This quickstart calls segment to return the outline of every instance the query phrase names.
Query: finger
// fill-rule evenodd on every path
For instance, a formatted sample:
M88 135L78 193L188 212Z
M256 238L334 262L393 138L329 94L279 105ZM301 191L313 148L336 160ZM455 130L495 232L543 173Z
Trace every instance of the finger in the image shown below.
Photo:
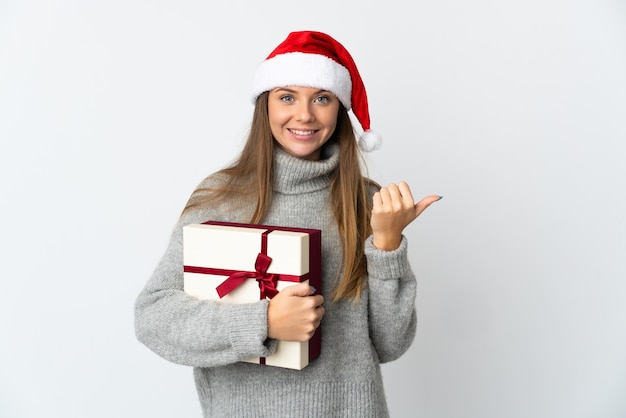
M393 183L392 183L387 186L387 187L390 197L397 199L401 198L401 193L397 184Z
M400 193L402 197L403 202L408 203L412 206L414 202L414 201L409 185L404 181L402 181L398 184L398 188Z
M373 196L373 205L374 207L378 207L382 206L382 197L380 193L381 192L375 192Z
M324 308L320 306L316 308L317 318L314 325L316 329L318 328L323 318L325 312Z
M321 307L322 307L323 303L324 303L324 299L322 295L314 295L313 298L315 308L317 309Z
M292 285L287 287L280 292L280 293L284 293L286 295L297 296L309 296L310 294L310 286L306 283L297 283L299 284Z
M386 205L390 203L392 199L391 198L390 191L388 187L384 187L380 189L379 193L381 200L381 205Z
M390 207L398 209L398 205L404 205L405 201L403 196L399 187L397 184L392 183L385 189L387 198L384 202L386 205L390 205ZM411 206L413 206L413 200L411 199L410 201L406 201Z
M443 197L444 196L435 195L431 195L424 198L414 205L415 211L415 215L416 217L420 215L421 213L433 203L442 199Z

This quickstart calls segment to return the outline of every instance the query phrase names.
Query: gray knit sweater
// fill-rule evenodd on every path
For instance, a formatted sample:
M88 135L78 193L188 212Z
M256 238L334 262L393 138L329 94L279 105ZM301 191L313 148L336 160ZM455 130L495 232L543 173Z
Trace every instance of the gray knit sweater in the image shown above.
M408 349L414 338L416 326L415 298L416 282L407 259L407 242L403 236L400 248L388 252L375 249L370 236L365 243L368 271L368 285L359 302L330 302L334 279L342 264L337 227L328 206L330 174L338 163L338 146L328 143L321 161L308 161L295 158L277 148L275 155L275 176L274 199L263 224L322 229L322 273L325 314L322 321L322 340L321 355L301 371L239 362L243 359L269 355L276 345L267 337L267 301L228 305L205 300L195 300L183 292L182 225L212 220L248 222L249 213L242 207L191 211L184 214L176 225L169 244L160 262L136 301L136 334L138 339L157 354L172 362L193 366L196 385L204 417L290 417L387 417L388 413L379 364L396 359ZM213 179L209 176L201 185L209 184Z

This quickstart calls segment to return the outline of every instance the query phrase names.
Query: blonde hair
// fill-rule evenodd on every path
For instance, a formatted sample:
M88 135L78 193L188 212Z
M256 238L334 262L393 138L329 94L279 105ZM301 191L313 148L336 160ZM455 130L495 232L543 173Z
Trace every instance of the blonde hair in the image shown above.
M330 194L332 211L338 227L344 264L343 274L337 277L338 282L332 296L333 301L348 299L359 300L362 291L366 284L367 266L364 251L364 241L371 233L370 219L371 205L368 189L372 186L380 187L375 183L361 174L361 158L352 124L345 108L340 106L335 132L329 141L335 141L339 146L339 164L332 174ZM249 135L239 157L230 165L215 174L225 180L219 188L196 188L183 212L200 207L211 207L230 200L248 199L247 202L256 201L256 207L248 223L261 223L271 203L273 186L273 154L275 143L270 129L268 113L268 95L266 91L257 98Z

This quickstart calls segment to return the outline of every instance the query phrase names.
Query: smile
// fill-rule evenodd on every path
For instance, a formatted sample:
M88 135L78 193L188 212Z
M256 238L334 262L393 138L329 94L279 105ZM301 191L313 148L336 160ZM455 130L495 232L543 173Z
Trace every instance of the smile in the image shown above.
M296 135L306 136L307 135L311 135L315 133L317 131L313 130L305 130L289 129L290 132Z

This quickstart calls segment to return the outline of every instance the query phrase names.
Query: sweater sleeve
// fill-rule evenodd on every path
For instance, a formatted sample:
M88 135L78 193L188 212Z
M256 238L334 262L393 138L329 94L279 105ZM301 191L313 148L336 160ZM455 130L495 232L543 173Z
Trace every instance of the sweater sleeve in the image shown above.
M379 357L381 363L392 361L398 358L408 350L415 336L417 320L415 303L416 297L416 280L408 261L406 239L403 235L400 247L392 251L383 251L376 248L373 244L371 235L365 242L365 252L368 264L369 314L370 337Z
M182 230L183 223L182 219L176 226L166 251L145 286L136 299L135 308L135 330L138 340L163 358L176 363L198 367L209 367L233 363L247 358L269 356L275 348L275 341L267 338L267 300L246 304L221 304L215 301L199 300L183 292L183 263Z

